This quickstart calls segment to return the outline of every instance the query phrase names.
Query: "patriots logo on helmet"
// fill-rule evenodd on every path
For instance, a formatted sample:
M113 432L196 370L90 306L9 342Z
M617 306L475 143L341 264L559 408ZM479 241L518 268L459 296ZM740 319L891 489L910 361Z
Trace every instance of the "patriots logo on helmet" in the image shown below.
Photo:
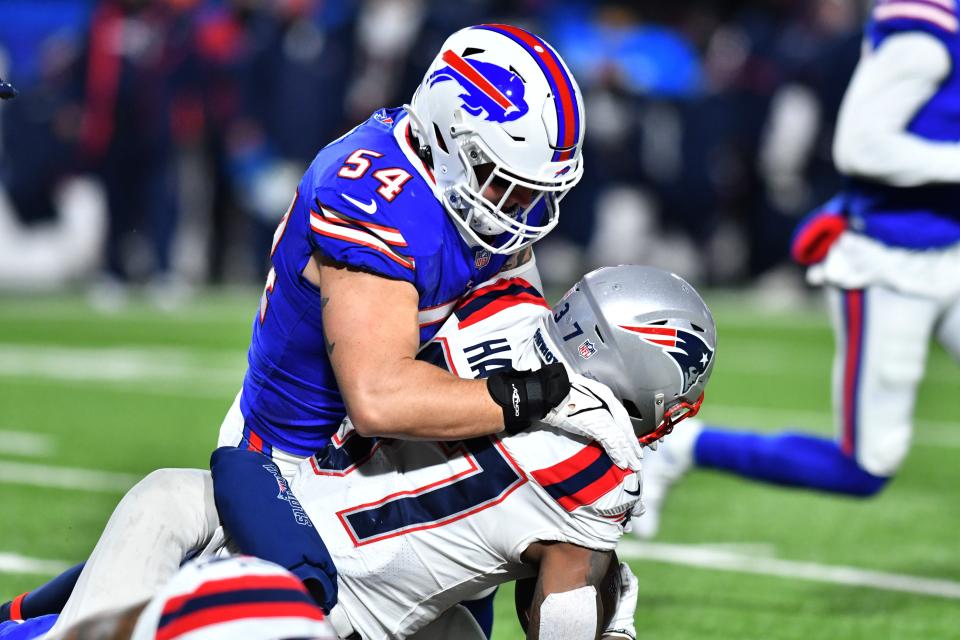
M514 72L490 63L477 60L468 60L448 49L442 55L442 60L448 64L431 74L427 81L430 88L438 83L453 80L465 90L459 96L463 101L463 108L474 117L483 114L484 120L502 123L516 120L528 112L529 107L524 100L524 81Z
M638 326L618 325L622 329L637 334L644 342L660 347L675 360L680 370L683 380L683 393L687 392L706 372L713 358L714 352L701 337L690 331L677 327L647 324Z

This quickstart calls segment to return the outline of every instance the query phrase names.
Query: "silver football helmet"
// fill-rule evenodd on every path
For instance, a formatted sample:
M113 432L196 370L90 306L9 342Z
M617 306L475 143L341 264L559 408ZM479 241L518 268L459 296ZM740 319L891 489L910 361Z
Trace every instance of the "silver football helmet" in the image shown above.
M709 309L693 287L677 275L653 267L622 265L598 269L584 276L555 306L553 318L545 320L546 340L577 373L606 384L622 402L630 415L637 435L643 444L651 444L671 431L676 423L698 412L714 363L716 344L716 327Z

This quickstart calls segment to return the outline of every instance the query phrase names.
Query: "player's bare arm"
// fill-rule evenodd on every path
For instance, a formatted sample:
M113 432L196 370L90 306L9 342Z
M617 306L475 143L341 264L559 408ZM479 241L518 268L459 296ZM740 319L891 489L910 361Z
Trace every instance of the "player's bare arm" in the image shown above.
M552 638L551 630L559 629L582 628L586 637L599 638L606 619L611 615L616 603L616 590L612 584L604 584L608 573L616 564L610 562L614 557L613 551L598 551L566 543L533 543L523 554L524 561L539 565L539 571L529 609L529 621L527 627L527 639ZM592 626L592 636L587 628ZM603 597L606 592L609 597Z
M577 375L571 380L563 364L553 363L534 371L499 370L485 380L463 380L415 358L419 346L418 295L413 285L353 269L322 259L317 270L322 297L325 346L349 415L358 433L365 436L396 437L442 440L457 440L501 432L517 433L539 420L598 441L619 466L639 469L642 456L626 411L608 388ZM598 394L607 398L596 408ZM385 310L390 310L390 322L384 322Z
M318 273L323 299L323 323L328 353L350 417L359 434L369 436L445 439L461 439L499 432L503 429L503 411L490 396L484 381L460 379L432 365L414 359L419 345L418 293L410 283L385 278L326 262L319 266Z

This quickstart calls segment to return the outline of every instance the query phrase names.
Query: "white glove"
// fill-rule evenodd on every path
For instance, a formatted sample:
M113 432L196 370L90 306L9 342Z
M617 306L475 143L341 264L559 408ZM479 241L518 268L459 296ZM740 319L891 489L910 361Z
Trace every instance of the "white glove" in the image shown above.
M621 584L619 597L613 617L601 636L605 639L610 638L636 640L635 617L638 593L638 580L626 563L621 563L619 567Z
M543 422L563 430L598 442L617 467L639 471L641 467L642 449L626 410L606 385L578 374L571 374L570 379L571 389L569 395L543 418Z

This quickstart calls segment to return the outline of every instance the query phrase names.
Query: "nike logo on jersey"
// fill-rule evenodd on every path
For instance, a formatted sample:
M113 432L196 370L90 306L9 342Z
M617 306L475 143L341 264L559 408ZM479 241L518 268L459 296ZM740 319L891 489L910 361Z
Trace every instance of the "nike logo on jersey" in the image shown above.
M624 488L624 493L625 493L632 496L640 496L642 492L642 490L639 486L636 491L632 491L625 489Z
M346 201L352 204L364 212L370 215L374 214L377 210L377 205L374 199L371 199L369 203L362 202L342 192L340 196Z

